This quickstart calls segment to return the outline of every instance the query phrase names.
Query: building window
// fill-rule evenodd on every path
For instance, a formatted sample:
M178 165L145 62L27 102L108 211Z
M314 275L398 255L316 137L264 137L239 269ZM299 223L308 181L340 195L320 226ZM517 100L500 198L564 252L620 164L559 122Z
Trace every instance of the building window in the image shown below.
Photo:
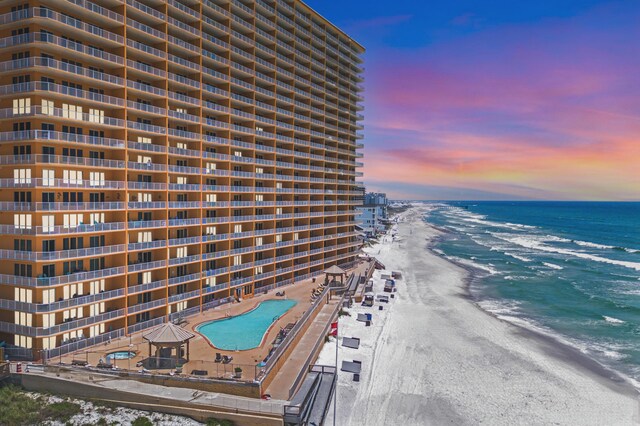
M46 215L42 216L42 232L45 233L54 232L55 226L55 220L53 215Z
M32 215L30 214L14 214L14 228L17 229L32 229Z
M32 327L33 315L29 313L14 311L15 324L25 326Z
M18 276L27 277L31 277L32 275L32 265L28 264L14 264L14 275Z
M63 225L64 229L75 228L83 223L83 217L84 217L82 213L78 214L64 214L63 219Z
M31 182L31 169L15 169L13 170L14 178L14 184L30 184Z
M93 109L89 109L89 121L93 123L96 123L103 124L105 120L104 119L104 110Z
M83 117L82 112L82 107L76 105L62 103L62 117L71 119L76 120L82 120Z
M41 102L41 106L42 106L41 110L42 114L47 115L54 115L55 110L54 106L54 102L50 100L44 100L44 98Z
M14 99L13 102L13 114L16 115L29 114L31 111L31 99L29 98L23 98L21 99Z
M90 287L90 294L97 294L101 293L105 291L105 281L106 280L102 279L100 280L92 281L89 283Z
M15 334L14 343L17 346L29 349L31 349L33 344L33 340L32 337L20 335Z
M14 296L15 301L19 302L28 303L32 303L33 292L34 291L30 289L20 288L15 287L17 288L14 288Z
M103 172L90 172L90 186L104 186L105 184L105 173Z
M56 325L56 322L55 313L48 313L50 314L45 314L42 316L43 324L43 328L50 328Z
M81 185L83 182L82 171L70 170L63 170L63 182L64 184L68 184Z
M83 283L76 283L78 284L73 284L67 285L63 287L63 298L66 300L71 298L75 298L84 295L83 288L84 287Z
M105 221L105 214L103 213L91 213L90 216L90 224L104 223Z
M43 170L42 174L43 178L42 185L45 186L54 186L55 184L55 171L53 170Z

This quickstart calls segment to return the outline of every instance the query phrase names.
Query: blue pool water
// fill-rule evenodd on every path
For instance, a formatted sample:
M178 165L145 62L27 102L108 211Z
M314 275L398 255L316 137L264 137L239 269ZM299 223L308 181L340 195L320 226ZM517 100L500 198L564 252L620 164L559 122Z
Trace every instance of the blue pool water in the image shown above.
M427 221L447 231L433 249L439 254L470 269L474 273L470 289L480 306L507 320L543 331L575 346L588 355L627 374L640 383L640 203L524 202L452 202L433 205L426 217Z
M211 321L198 326L196 330L204 336L217 348L224 350L243 350L252 349L259 346L265 333L275 320L291 309L297 302L293 300L269 300L260 303L256 308L244 314L220 320Z
M135 357L135 353L130 351L121 351L117 352L113 352L106 355L106 359L108 360L112 360L113 359L118 360L129 359Z

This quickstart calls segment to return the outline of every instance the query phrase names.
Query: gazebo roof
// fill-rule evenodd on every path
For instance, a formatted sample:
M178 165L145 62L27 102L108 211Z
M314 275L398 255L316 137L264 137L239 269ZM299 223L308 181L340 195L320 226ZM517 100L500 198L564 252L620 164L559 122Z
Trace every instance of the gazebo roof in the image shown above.
M143 335L143 338L153 344L172 344L183 343L196 336L194 334L177 326L172 323L165 323L155 328Z
M324 271L325 274L332 275L339 275L346 274L346 272L341 268L336 265L334 265Z

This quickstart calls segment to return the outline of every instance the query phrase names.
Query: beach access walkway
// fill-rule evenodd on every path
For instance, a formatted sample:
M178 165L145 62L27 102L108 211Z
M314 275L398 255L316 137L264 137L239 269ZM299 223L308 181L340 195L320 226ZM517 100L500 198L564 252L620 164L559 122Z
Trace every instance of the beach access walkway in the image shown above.
M317 354L314 354L324 341L324 338L327 332L327 326L332 320L337 311L338 298L335 297L331 302L325 305L317 315L307 329L282 367L268 387L266 393L271 395L272 398L279 400L286 400L290 399L290 389L302 370L306 371L308 367L314 360Z
M334 296L330 302L324 306L314 319L274 379L269 385L265 393L269 394L272 398L280 400L287 400L292 398L294 390L306 373L310 365L314 363L324 343L325 336L328 334L328 328L331 322L335 320L339 307L340 298ZM352 272L357 276L366 274L370 263L365 261L358 264Z

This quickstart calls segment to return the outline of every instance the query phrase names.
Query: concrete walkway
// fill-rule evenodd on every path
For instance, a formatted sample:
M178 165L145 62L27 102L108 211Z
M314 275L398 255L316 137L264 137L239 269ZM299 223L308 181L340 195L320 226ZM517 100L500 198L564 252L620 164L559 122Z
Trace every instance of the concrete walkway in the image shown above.
M283 400L289 400L289 390L298 375L302 369L309 369L306 363L318 340L324 334L325 326L333 319L332 317L340 298L334 297L331 302L323 307L307 330L304 335L267 389L265 393L270 394L274 399ZM351 272L357 274L365 274L369 267L370 262L360 262ZM315 359L311 359L311 364L315 363Z
M287 360L268 387L266 393L271 395L275 400L285 400L289 399L289 390L301 370L308 368L305 364L309 357L318 339L324 336L325 327L331 319L340 298L334 297L329 303L325 305L317 315Z
M65 369L49 371L32 371L21 375L22 382L27 390L46 391L56 394L67 394L75 397L137 402L151 402L162 399L163 403L170 402L177 405L190 404L194 406L238 413L242 412L257 415L269 415L279 418L282 414L285 401L272 400L268 401L248 397L198 390L190 388L169 387L146 383L135 380L93 372L89 375L85 372Z

